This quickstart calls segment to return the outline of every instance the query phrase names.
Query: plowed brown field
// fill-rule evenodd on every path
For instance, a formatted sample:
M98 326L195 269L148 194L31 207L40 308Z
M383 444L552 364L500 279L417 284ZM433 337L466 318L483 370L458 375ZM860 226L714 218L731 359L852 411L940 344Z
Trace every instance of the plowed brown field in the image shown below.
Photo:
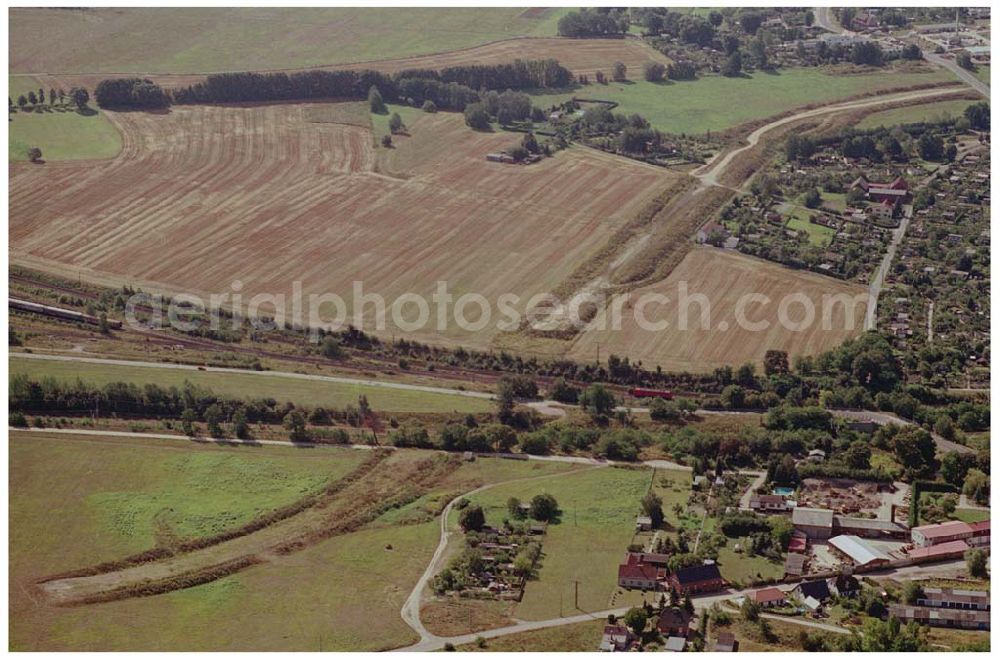
M553 288L582 261L590 257L649 197L670 184L677 174L575 147L529 167L485 162L485 153L516 144L517 134L473 132L457 114L420 115L390 153L378 147L387 163L377 171L371 131L358 126L304 121L305 103L248 107L174 107L168 114L107 113L123 133L123 152L113 161L10 165L10 252L13 263L30 263L58 272L175 291L228 293L234 280L241 280L244 304L255 293L291 294L293 282L300 281L304 294L334 292L349 298L354 280L390 301L408 291L430 296L439 280L446 280L452 293L478 292L494 303L502 292L527 297ZM497 331L493 324L472 334L451 324L441 335L432 325L412 336L486 346ZM367 319L374 318L374 305L365 306ZM476 304L466 316L475 319Z
M599 346L602 356L612 353L642 362L646 368L661 367L666 370L700 372L748 361L760 363L769 349L785 350L790 355L808 355L831 349L862 331L865 313L865 302L853 302L853 320L846 314L844 305L831 303L828 328L823 325L824 296L859 296L867 293L867 287L816 274L795 270L726 250L696 246L664 281L631 292L632 305L625 305L621 330L588 329L574 342L569 357L583 361L593 359ZM633 313L635 304L644 293L664 294L670 301L661 305L655 299L642 311L649 322L666 321L669 325L661 330L640 328ZM681 284L686 285L690 299L703 294L710 314L708 328L702 329L700 304L693 302L687 306L687 330L680 329L679 304ZM786 317L789 325L782 325L779 307L785 296L795 296L813 306L816 320L799 331L796 324L805 320L805 306L789 298ZM765 295L769 301L747 299L743 306L744 318L751 323L766 322L769 327L758 330L736 323L739 300L749 294Z

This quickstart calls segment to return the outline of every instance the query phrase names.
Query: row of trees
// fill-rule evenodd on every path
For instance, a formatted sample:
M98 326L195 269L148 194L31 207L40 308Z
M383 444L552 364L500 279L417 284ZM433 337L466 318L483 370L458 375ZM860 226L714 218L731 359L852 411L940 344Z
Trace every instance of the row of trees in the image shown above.
M629 20L627 14L620 9L600 8L585 8L578 11L571 11L560 18L557 25L558 35L566 37L602 37L623 36L629 29Z
M90 95L84 87L73 87L68 94L62 89L57 90L53 88L49 90L47 106L54 107L57 102L61 105L69 103L76 105L79 110L85 109L90 101ZM23 110L29 108L38 108L46 105L46 97L44 89L39 88L37 92L33 91L17 96L16 108ZM12 97L8 97L9 111L15 111L15 103Z
M365 99L374 86L385 100L413 99L417 106L431 100L439 108L461 110L480 97L480 92L490 90L564 87L572 81L571 73L552 58L539 60L518 60L507 64L456 66L440 70L416 69L403 71L393 76L373 70L339 71L317 71L256 73L252 72L212 74L203 81L173 91L173 102L184 104L195 103L250 102L328 98Z

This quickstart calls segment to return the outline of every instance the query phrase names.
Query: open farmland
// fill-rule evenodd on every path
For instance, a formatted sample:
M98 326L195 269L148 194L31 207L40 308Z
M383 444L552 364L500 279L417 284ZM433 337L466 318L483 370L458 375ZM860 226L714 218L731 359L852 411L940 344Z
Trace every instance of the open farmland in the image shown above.
M668 63L669 59L642 42L616 39L569 39L553 37L525 37L504 39L478 46L417 56L388 59L367 60L356 63L318 63L304 68L337 70L354 69L371 69L390 73L410 69L440 69L453 66L506 64L517 59L525 60L554 58L576 75L584 74L592 76L599 70L609 75L613 64L619 60L626 65L635 78L639 78L646 63L653 62ZM56 73L39 73L34 76L45 85L69 87L79 84L91 89L108 75L97 73L67 73L65 68ZM165 88L184 87L200 81L212 70L201 69L202 73L143 73ZM232 70L265 70L273 67L260 66L255 67L245 63L237 63Z
M350 302L353 282L391 302L405 292L431 296L439 280L446 280L453 296L474 291L495 302L502 293L514 293L524 304L531 295L553 288L599 247L650 198L678 175L575 147L527 168L485 162L484 154L516 144L517 134L473 132L465 126L460 115L445 113L420 116L409 128L412 137L398 139L394 157L405 166L388 176L374 172L376 153L370 130L355 126L304 121L303 110L316 104L280 104L248 107L175 107L167 114L107 113L123 133L124 149L117 158L100 164L13 165L10 179L11 261L105 282L129 282L150 289L229 293L238 279L246 302L254 293L284 294L289 309L293 282L301 282L303 294L336 292ZM432 323L412 336L440 341L460 339L469 346L487 346L502 318L496 313L492 324L470 332L451 324L440 334ZM367 329L375 329L376 304L364 306ZM469 305L466 319L477 321L478 305ZM388 308L385 335L392 333Z
M697 247L690 252L673 272L663 281L631 292L632 305L644 294L653 293L667 296L669 303L653 301L643 310L650 323L667 322L666 329L641 329L630 306L626 305L621 329L598 329L592 325L573 344L569 357L581 360L592 359L599 343L602 354L626 355L649 368L659 366L667 370L703 371L748 360L760 362L768 349L785 350L791 355L813 354L830 349L861 332L864 318L865 302L855 303L853 323L845 325L845 305L833 305L828 330L822 324L823 296L843 294L854 296L866 294L867 288L820 275L794 270L720 249ZM783 297L802 293L815 307L815 322L802 331L787 329L779 321L779 304ZM691 299L703 293L710 314L708 328L702 329L700 306L696 299L688 306L687 330L679 328L679 298L682 284ZM737 303L747 294L766 295L770 302L761 304L748 299L744 308L746 319L751 322L768 322L768 329L757 331L739 328L736 322ZM791 327L803 319L803 305L796 303L790 305L787 316Z
M343 449L303 450L192 445L184 440L137 444L119 439L41 436L13 431L11 439L11 561L11 648L22 650L182 650L380 650L409 644L417 638L399 616L400 607L429 560L439 537L437 519L395 521L391 511L357 530L321 540L289 555L270 555L265 562L207 584L142 598L68 607L53 606L35 583L41 577L118 558L166 540L155 535L168 521L182 534L216 533L205 525L237 526L254 514L295 500L324 483L347 475L369 457L367 452ZM493 459L463 464L430 486L427 496L451 497L482 484L564 473L574 466ZM384 483L385 475L396 474L402 480L431 453L399 450L391 468L343 494L344 502L359 503L358 490ZM377 628L366 624L374 617L380 622Z
M268 7L231 9L232 8L110 8L66 9L18 8L10 12L10 71L19 72L176 73L317 66L423 55L470 47L518 36L554 36L561 9L489 8L289 8Z
M701 134L707 131L720 131L748 122L779 114L794 108L892 89L951 81L950 73L934 70L886 75L879 73L851 75L830 75L820 70L803 68L782 70L774 73L756 73L742 77L706 76L694 81L651 83L642 79L642 68L629 68L630 82L625 84L612 82L607 85L592 85L554 94L541 94L534 97L536 105L546 106L563 102L575 96L611 100L621 104L617 111L640 114L661 131L682 134Z

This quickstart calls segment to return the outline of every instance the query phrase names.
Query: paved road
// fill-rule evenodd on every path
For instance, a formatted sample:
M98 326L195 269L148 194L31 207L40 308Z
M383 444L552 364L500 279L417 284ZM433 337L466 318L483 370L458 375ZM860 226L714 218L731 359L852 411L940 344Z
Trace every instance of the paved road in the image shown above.
M64 361L117 366L146 367L213 373L253 375L259 377L281 377L341 384L356 385L460 396L491 400L495 397L490 393L478 392L447 388L368 379L329 376L277 371L259 371L248 369L213 367L171 363L122 360L101 358L16 352L8 354L11 359L26 359L56 361Z
M877 305L884 283L898 248L905 236L912 214L912 206L908 206L898 227L894 229L890 243L879 266L876 270L869 285L868 299L864 326L866 330L875 330L877 323Z
M954 57L948 58L942 55L933 53L932 51L924 50L923 53L924 58L928 61L948 69L960 79L988 99L990 98L990 88L988 84L980 80L972 73L964 69L957 64Z
M838 34L851 34L850 31L841 26L839 22L833 14L831 7L817 7L813 9L815 25L830 32Z

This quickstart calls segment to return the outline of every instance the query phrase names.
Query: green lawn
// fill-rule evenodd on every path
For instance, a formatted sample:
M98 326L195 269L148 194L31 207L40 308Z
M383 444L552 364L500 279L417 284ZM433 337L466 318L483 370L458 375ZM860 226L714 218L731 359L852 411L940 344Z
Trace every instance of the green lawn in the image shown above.
M535 97L534 104L544 107L575 97L612 100L621 103L616 112L637 113L645 117L658 129L673 133L701 134L708 130L719 131L745 122L778 114L795 107L891 88L950 80L949 74L938 72L885 75L830 75L813 68L787 69L775 74L757 73L745 78L729 78L713 75L695 81L652 83L641 80L641 72L629 71L630 83L594 84L558 94L540 94Z
M831 228L809 222L809 216L814 212L809 209L799 206L792 206L787 215L789 219L786 227L791 230L798 231L805 231L808 235L809 241L814 245L821 247L827 246L836 232Z
M22 373L34 379L49 377L64 381L74 381L78 378L97 385L118 381L132 382L139 384L154 383L163 386L181 386L187 381L209 388L217 394L242 398L272 397L282 402L289 401L306 406L323 406L341 407L357 403L358 395L365 394L375 410L390 412L479 412L491 409L491 401L466 396L307 380L264 372L254 373L227 373L125 365L90 364L81 362L19 359L13 353L9 360L9 372L11 376Z
M977 522L990 519L990 511L977 510L973 509L956 509L952 517L955 519L970 523Z
M974 103L969 100L951 100L897 108L871 114L867 116L858 123L857 128L873 128L881 126L891 127L899 124L914 123L959 117L970 104Z
M121 136L102 111L93 108L92 114L82 114L74 109L59 107L55 109L46 107L40 113L34 111L9 113L8 161L26 161L28 148L36 147L41 149L44 160L50 161L113 158L121 149ZM36 79L9 76L9 94L16 104L18 96L39 88ZM45 89L46 99L50 89Z
M87 9L79 10L15 9L10 14L10 71L177 73L288 68L340 64L438 53L521 36L555 36L557 19L569 9L528 10L516 7L449 8L389 7L291 8L265 7L245 8L172 8Z
M842 212L846 207L846 193L836 193L821 191L821 197L823 201L823 207L838 212Z
M538 493L548 492L556 498L563 513L561 522L550 525L542 541L543 557L537 580L529 581L522 602L515 607L514 616L519 619L538 620L577 613L574 607L574 582L579 584L579 608L585 612L609 608L609 599L616 588L617 568L633 536L636 516L640 509L639 501L649 487L651 471L616 468L604 468L584 471L555 478L502 485L469 498L484 506L488 523L499 524L507 515L506 502L511 496L526 501ZM457 522L457 512L450 524Z
M727 545L719 550L718 562L721 574L727 581L746 585L752 579L757 579L758 574L763 579L782 577L784 571L783 562L775 562L761 556L748 556L746 550L749 538L740 538L738 539L727 539ZM734 549L736 544L739 544L743 552L738 554Z

